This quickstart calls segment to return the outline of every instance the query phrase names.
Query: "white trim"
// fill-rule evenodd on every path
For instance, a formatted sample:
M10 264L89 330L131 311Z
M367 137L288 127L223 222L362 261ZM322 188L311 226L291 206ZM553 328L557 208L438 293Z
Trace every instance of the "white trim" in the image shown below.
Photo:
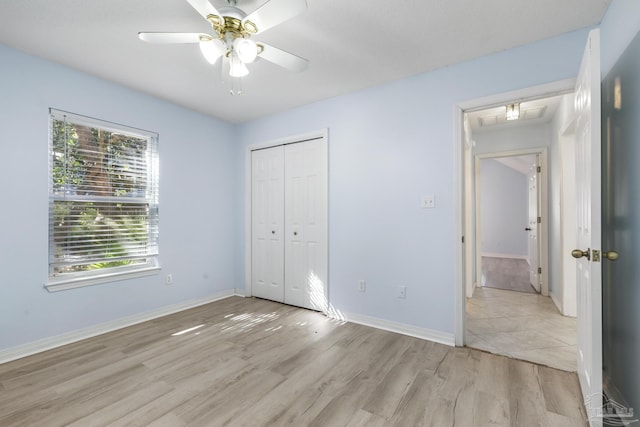
M317 139L322 139L326 142L327 158L327 217L325 233L327 240L327 278L324 286L325 294L327 297L327 306L329 301L329 269L328 258L329 239L328 228L329 214L328 209L329 189L328 152L329 154L328 141L328 128L324 128L316 131L284 137L278 139L260 143L251 144L246 147L245 154L245 286L244 295L248 297L252 296L251 266L252 256L252 247L251 224L252 201L251 192L252 185L251 166L251 152L256 150L307 141Z
M558 81L502 93L490 95L488 96L460 102L455 106L463 112L489 108L496 106L504 105L509 102L517 102L543 98L571 92L575 90L576 77ZM464 141L461 141L462 135L456 135L459 137L460 147Z
M454 334L452 334L414 326L398 322L391 321L359 314L347 313L342 313L345 321L405 335L438 343L450 346L455 346Z
M112 132L122 134L126 134L130 136L138 137L142 135L147 138L159 139L159 133L123 124L74 113L49 107L49 114L55 119L61 121L69 120L75 122L74 123L90 127L97 127Z
M19 346L6 349L0 351L0 364L69 344L144 322L196 307L230 297L234 296L235 292L231 289L218 292L202 298L187 301L163 307L149 311L102 323L74 331L28 343Z
M571 92L575 89L576 78L572 78L508 92L460 102L454 106L454 187L454 191L455 245L455 254L456 258L454 275L455 285L455 341L458 346L464 346L465 324L466 320L465 309L466 305L465 290L465 284L463 278L464 260L463 245L460 238L464 234L463 219L467 213L463 212L464 206L462 202L464 195L460 184L465 173L464 159L460 152L463 148L464 141L463 124L463 116L466 111L500 105L517 100L539 98ZM548 274L548 266L544 266L542 274ZM543 223L543 229L546 229L547 224Z
M464 346L464 340L466 325L465 309L466 305L466 292L465 275L466 277L465 248L464 237L471 230L465 230L463 206L467 209L471 208L464 203L465 194L463 183L465 165L464 160L464 123L463 116L464 112L460 106L454 104L454 132L453 160L454 206L454 273L454 312L456 315L454 325L455 337L454 344L460 347ZM469 242L470 238L466 238L465 241Z
M102 274L98 274L94 276L74 277L63 277L63 279L58 279L52 278L43 286L50 292L55 292L100 284L105 283L131 279L154 275L158 274L161 270L161 266L155 265L150 267L139 267L136 269L131 269L126 271L110 272L108 271Z
M503 258L514 259L518 259L527 260L527 255L508 254L496 253L482 253L481 256L484 257Z
M549 296L554 303L556 307L563 316L565 315L563 312L561 303L558 299L556 294L552 291L549 294Z

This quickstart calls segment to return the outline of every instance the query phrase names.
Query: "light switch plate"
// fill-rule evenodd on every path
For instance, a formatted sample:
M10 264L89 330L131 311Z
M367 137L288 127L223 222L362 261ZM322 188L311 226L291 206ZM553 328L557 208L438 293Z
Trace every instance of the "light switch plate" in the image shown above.
M423 196L421 204L422 209L423 208L435 208L435 198L434 194L429 196Z

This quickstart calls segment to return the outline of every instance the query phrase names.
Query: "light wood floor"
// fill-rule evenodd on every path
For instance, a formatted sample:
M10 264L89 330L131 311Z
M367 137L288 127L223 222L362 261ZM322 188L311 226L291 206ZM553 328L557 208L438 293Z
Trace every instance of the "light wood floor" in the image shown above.
M11 426L247 426L276 425L313 426L585 426L585 415L576 375L467 348L454 348L363 326L335 321L317 313L262 300L234 297L5 364L0 366L0 426ZM177 333L199 326L189 332Z

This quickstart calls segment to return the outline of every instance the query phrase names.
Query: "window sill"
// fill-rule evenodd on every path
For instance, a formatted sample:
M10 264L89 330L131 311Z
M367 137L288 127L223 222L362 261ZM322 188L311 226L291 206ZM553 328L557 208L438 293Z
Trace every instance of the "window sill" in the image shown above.
M71 289L90 286L105 283L142 277L158 274L161 269L160 266L150 266L143 268L137 269L133 271L126 271L106 273L88 277L62 278L49 278L49 281L43 286L50 292L56 292Z

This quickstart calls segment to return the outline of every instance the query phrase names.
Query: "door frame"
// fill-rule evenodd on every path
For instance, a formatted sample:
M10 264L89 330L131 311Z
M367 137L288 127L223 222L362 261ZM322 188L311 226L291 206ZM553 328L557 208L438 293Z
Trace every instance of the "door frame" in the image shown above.
M248 145L245 149L245 260L245 287L243 296L248 297L253 296L252 287L252 197L252 174L251 161L252 151L269 148L282 145L286 145L320 139L326 141L326 149L328 150L328 128L318 130L289 136L273 140ZM327 270L326 273L326 283L324 283L324 294L326 298L326 306L328 306L329 300L329 236L328 231L329 215L329 166L328 152L327 153L327 200L326 207L327 213L325 225ZM241 293L236 290L237 295Z
M538 148L524 149L478 154L474 155L475 167L475 173L471 174L473 183L475 190L475 206L481 206L481 195L479 177L481 160L532 155L538 155L539 165L541 169L540 176L540 180L537 186L537 194L539 206L539 211L542 221L539 225L537 244L537 250L540 257L538 263L542 270L539 280L541 281L541 295L545 296L549 296L549 288L548 284L549 276L549 241L548 192L548 151L547 147L540 147ZM465 216L470 215L475 224L475 260L468 260L466 267L467 269L472 265L468 262L475 262L477 276L475 281L478 281L481 274L481 215L479 209L466 209Z
M465 313L466 301L466 284L464 279L467 266L465 258L465 227L466 211L472 208L465 203L464 181L467 174L464 161L465 145L464 113L467 111L504 105L515 101L554 96L574 91L576 78L568 79L492 95L460 102L454 105L453 111L454 133L453 149L454 159L454 237L455 259L454 284L455 290L454 301L455 323L455 345L461 347L465 345L466 317Z

